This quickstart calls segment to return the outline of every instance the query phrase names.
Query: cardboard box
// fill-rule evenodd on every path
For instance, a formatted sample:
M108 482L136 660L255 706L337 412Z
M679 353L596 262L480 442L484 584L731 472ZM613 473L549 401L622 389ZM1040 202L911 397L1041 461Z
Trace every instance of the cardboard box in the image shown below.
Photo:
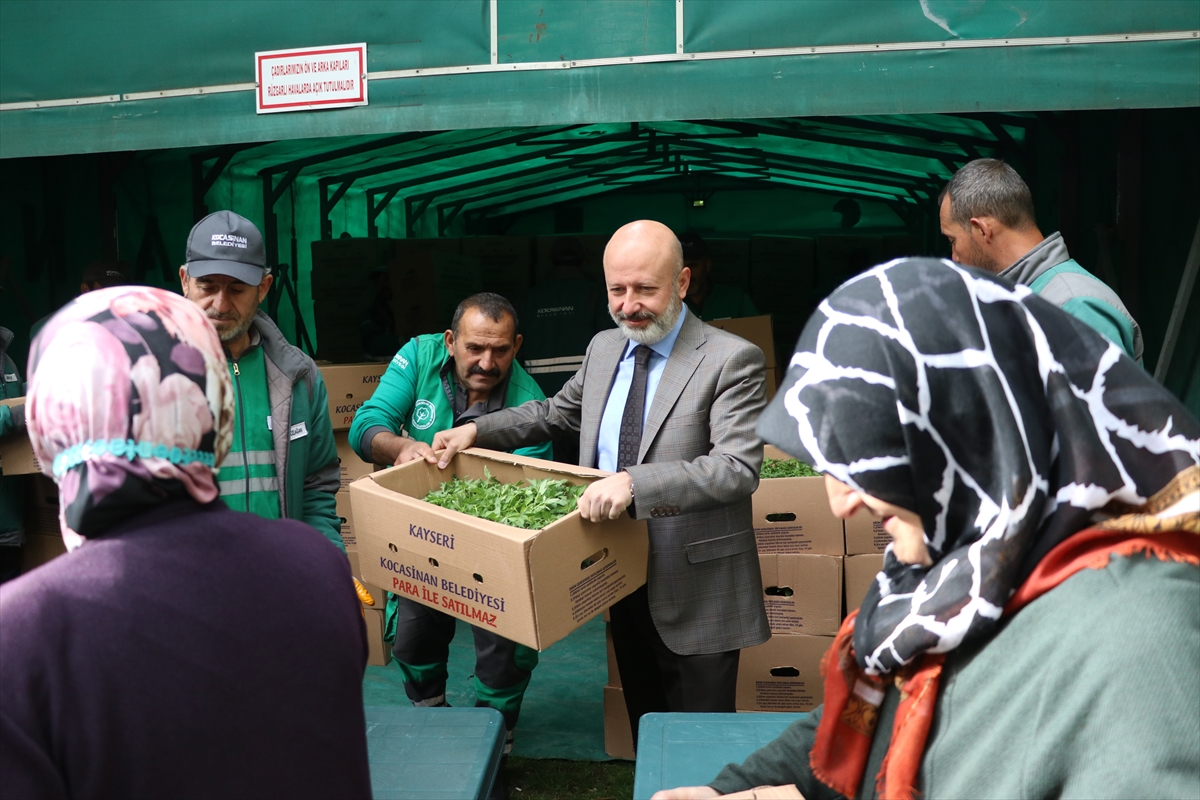
M755 317L735 318L716 320L706 323L713 326L734 334L758 346L764 353L768 370L773 370L776 365L776 358L772 325L772 319L770 315L761 315Z
M61 528L59 520L59 501L57 485L50 479L41 474L24 479L28 482L25 497L24 520L25 530L28 535L38 535L61 538Z
M833 636L817 636L776 634L763 644L750 648L742 649L739 664L736 703L738 711L810 712L823 702L823 682L820 671L821 659L834 640Z
M364 623L366 627L368 650L368 666L386 666L390 663L391 652L383 638L384 626L384 611L368 608L364 608Z
M7 476L26 474L40 473L40 466L33 452L31 443L27 435L12 435L0 440L0 474ZM25 397L5 399L0 401L0 405L7 407L25 404Z
M328 397L328 411L334 431L349 430L357 411L373 393L389 364L383 363L369 362L363 363L330 365L319 368L326 386Z
M622 688L607 685L604 689L604 733L606 754L613 758L634 759L635 754L631 728Z
M499 294L517 306L532 283L533 269L534 238L527 236L478 236L462 238L461 243L461 255L476 259L480 266L483 290Z
M888 259L884 255L885 237L859 234L835 234L819 236L816 243L818 282L821 287L831 289L852 277Z
M844 557L845 609L847 613L859 607L869 588L874 581L875 577L883 568L884 555L880 554L858 554Z
M750 251L748 239L727 239L705 238L711 265L711 282L734 286L748 292L750 288Z
M336 493L336 512L340 520L340 532L343 543L348 553L354 553L357 549L357 542L354 529L352 508L348 491L343 490ZM356 577L360 574L355 572Z
M362 578L361 571L361 563L357 551L349 551L347 553L353 575L360 581L371 596L374 601L374 605L366 607L379 611L384 611L386 602L386 593L379 587L369 583Z
M776 364L775 347L772 330L772 319L770 315L761 315L754 317L721 319L712 321L708 324L734 334L756 345L763 351L766 362L766 377L765 382L767 398L769 402L774 396L779 380Z
M830 509L823 477L762 479L752 497L752 504L756 542L760 553L795 553L839 555L844 554L843 527L842 520L834 516ZM770 445L765 445L764 458L791 459L786 453Z
M763 583L764 601L772 634L836 635L842 616L842 560L839 556L792 554L764 554L759 556Z
M882 521L870 515L867 510L862 509L845 521L845 531L846 553L850 555L867 554L882 554L891 540L891 536L882 528Z
M611 629L611 623L606 620L605 630L606 650L608 678L607 685L614 687L622 687L622 683L613 645Z
M539 236L534 240L535 262L534 267L535 283L546 279L552 275L552 262L551 257L554 246L560 239L571 238L577 241L583 254L582 270L585 277L595 281L599 285L603 285L603 254L610 236L606 235L581 234Z
M584 521L577 510L539 531L527 531L426 504L421 499L453 476L482 479L486 471L503 483L549 478L584 485L608 474L603 471L473 448L458 454L444 471L422 460L376 472L349 485L364 579L394 593L401 594L537 650L543 650L645 583L648 542L645 522L628 518L594 523Z
M21 549L21 573L27 572L50 561L67 552L66 547L61 535L43 535L27 531L25 541Z
M366 317L377 293L369 276L376 269L387 269L395 254L394 240L375 238L316 240L311 244L312 268L310 276L318 356L336 362L349 362L363 359L363 351L359 325Z
M436 250L426 250L398 256L390 265L393 299L392 304L397 334L402 341L418 335L443 331L449 329L455 309L464 298L482 291L482 277L479 260Z
M364 462L350 446L347 431L335 430L334 435L339 461L340 481L340 492L347 491L350 483L375 471L376 465Z

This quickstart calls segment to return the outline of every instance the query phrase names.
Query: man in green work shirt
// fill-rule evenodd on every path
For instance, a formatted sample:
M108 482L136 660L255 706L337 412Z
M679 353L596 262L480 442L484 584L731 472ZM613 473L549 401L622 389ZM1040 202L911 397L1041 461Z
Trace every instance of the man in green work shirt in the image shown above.
M179 271L183 294L202 308L214 326L225 349L235 392L234 442L218 474L220 495L230 508L270 518L298 519L314 527L344 552L335 497L341 481L324 382L313 360L287 341L271 319L257 309L273 282L266 265L262 236L252 222L230 211L217 211L198 222L189 235L185 264Z
M691 279L685 300L692 312L704 321L757 316L759 312L745 291L738 287L713 282L711 276L711 260L707 245L696 232L686 232L679 239L683 252L684 266L690 269Z
M480 293L463 300L456 310L449 331L419 336L406 343L393 358L370 399L356 412L348 437L352 447L367 463L400 465L425 456L436 433L463 424L500 409L517 406L529 400L545 401L545 395L515 359L522 343L516 311L506 299L494 293ZM389 594L385 618L386 638L394 637L393 653L403 673L406 694L415 706L446 706L447 659L456 624L453 617L405 598ZM475 687L479 705L494 707L504 715L509 738L504 751L508 752L524 694L537 661L537 652L475 626L473 630L476 652ZM552 457L550 443L515 450L516 454L545 459Z
M943 190L939 199L941 231L950 242L953 261L993 273L1025 286L1100 333L1141 364L1144 345L1140 328L1115 291L1072 259L1059 232L1044 238L1036 224L1031 194L1026 184L1013 168L996 159L978 159L963 165Z

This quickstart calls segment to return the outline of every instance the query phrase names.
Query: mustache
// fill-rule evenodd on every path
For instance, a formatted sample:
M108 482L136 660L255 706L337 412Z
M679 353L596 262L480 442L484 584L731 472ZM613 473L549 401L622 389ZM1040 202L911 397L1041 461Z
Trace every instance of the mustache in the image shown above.
M619 322L624 321L656 321L660 316L648 311L640 311L628 315L622 312L616 312L615 317Z
M500 370L496 367L487 370L483 369L477 365L469 367L468 371L468 375L475 375L499 379L501 376Z
M229 321L236 321L240 320L240 316L235 313L217 313L210 311L206 311L206 315L210 320Z

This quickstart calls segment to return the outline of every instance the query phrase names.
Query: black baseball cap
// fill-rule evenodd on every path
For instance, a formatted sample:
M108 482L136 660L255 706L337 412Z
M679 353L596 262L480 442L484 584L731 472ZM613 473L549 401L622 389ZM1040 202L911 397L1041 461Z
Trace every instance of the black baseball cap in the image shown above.
M208 215L194 226L188 237L186 253L186 263L189 276L199 278L211 275L225 275L250 285L259 285L267 273L263 239L257 227L249 220L233 212L222 210Z

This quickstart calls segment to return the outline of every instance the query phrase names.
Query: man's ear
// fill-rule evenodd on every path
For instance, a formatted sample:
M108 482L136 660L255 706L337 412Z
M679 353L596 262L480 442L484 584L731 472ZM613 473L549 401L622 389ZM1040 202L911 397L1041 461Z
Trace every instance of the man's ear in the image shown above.
M453 330L447 329L444 334L444 343L448 352L453 353L454 341L454 335Z
M181 266L179 269L179 275L181 283L181 290L185 298L188 297L188 284L189 280L186 266Z
M680 299L685 298L690 285L691 273L691 269L688 267L684 267L680 273L678 281L678 291Z
M260 283L258 287L258 299L260 304L268 293L273 282L273 275L267 274Z
M514 339L514 344L513 353L514 359L519 352L519 351L523 342L523 334L517 334Z
M999 229L999 224L995 219L989 216L983 216L979 217L974 217L970 219L971 230L970 232L973 239L977 234L982 238L983 242L990 245Z

